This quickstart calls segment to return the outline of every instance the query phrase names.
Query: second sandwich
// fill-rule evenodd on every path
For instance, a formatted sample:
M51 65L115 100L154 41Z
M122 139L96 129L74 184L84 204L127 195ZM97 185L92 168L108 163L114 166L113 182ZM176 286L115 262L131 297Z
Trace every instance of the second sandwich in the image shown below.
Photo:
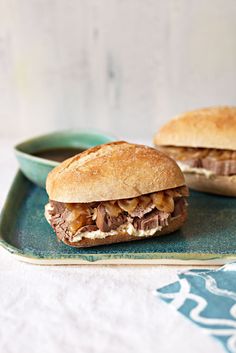
M236 196L236 107L212 107L214 108L201 109L183 114L173 119L163 126L156 134L154 138L154 142L157 148L175 159L185 175L186 182L188 186L199 191L214 193L229 196Z

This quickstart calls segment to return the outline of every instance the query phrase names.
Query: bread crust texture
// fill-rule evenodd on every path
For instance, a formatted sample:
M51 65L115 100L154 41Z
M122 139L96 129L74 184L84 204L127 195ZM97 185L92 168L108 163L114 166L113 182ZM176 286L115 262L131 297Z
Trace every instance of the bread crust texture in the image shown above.
M186 183L190 188L199 191L204 192L226 196L236 197L236 175L230 176L211 175L210 177L201 174L184 172Z
M129 143L122 141L119 141L94 147L83 152L63 162L51 171L47 178L46 185L46 189L50 199L55 201L67 203L80 203L133 198L141 195L185 185L185 182L183 174L175 161L163 153L153 148L147 146Z
M185 113L178 116L169 121L168 123L161 127L154 137L154 144L157 146L181 146L185 147L210 148L236 150L236 107L226 107L215 107L200 109Z

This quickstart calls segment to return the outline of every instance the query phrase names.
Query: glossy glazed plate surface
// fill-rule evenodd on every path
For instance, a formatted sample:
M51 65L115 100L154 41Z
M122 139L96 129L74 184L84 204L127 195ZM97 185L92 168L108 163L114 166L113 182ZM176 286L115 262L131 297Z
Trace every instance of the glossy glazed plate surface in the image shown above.
M182 229L170 235L139 241L82 249L71 248L57 241L56 236L44 217L44 206L48 200L45 190L36 186L26 179L21 172L18 172L8 196L6 203L1 215L0 230L0 242L3 247L20 260L37 264L158 264L167 264L208 265L223 264L230 261L236 260L236 199L192 192L189 201L189 219Z

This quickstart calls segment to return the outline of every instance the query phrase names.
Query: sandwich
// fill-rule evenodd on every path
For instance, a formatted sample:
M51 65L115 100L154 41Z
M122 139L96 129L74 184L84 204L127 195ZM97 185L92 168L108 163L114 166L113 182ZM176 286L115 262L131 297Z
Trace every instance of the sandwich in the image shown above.
M184 174L187 185L191 188L199 191L213 193L228 196L236 196L236 107L214 107L212 108L201 109L183 114L171 120L158 131L154 137L154 143L157 149L165 153L174 159L180 167Z
M88 247L106 244L138 240L170 233L181 227L186 219L187 213L186 209L188 192L182 172L173 159L153 148L142 145L132 144L121 141L93 147L65 161L52 170L47 177L46 188L49 198L49 202L45 208L45 216L55 232L59 240L70 246L79 247Z

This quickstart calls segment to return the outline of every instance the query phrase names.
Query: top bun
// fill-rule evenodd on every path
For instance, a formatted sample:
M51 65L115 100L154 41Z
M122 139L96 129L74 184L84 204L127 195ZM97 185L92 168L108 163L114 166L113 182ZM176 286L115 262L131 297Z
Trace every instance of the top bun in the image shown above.
M154 138L154 144L157 145L192 147L214 148L219 149L223 149L236 150L236 107L213 107L211 108L201 109L186 113L176 117L163 126L157 133Z
M184 176L175 162L169 157L153 148L142 145L131 144L123 141L119 141L94 147L66 160L51 171L47 177L46 188L50 199L56 201L65 203L103 201L130 198L136 197L145 194L177 187L185 184Z

